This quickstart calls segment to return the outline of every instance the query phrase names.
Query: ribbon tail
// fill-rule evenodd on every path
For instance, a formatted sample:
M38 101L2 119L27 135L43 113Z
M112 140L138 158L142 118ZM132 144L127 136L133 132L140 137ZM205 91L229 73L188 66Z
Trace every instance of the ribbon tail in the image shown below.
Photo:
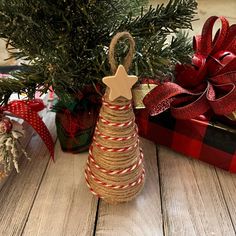
M174 96L185 93L189 93L184 89L178 85L170 82L166 82L165 84L159 85L152 90L144 97L143 102L148 111L151 116L153 116L157 115L166 110L170 108L172 103L174 99Z
M177 98L172 102L171 107L171 114L177 119L190 119L195 118L203 114L209 110L210 106L206 97L206 93L210 90L209 95L210 93L213 98L215 95L211 85L209 83L205 90L201 93L195 93L197 94L192 93L192 96L185 96Z
M202 92L194 93L190 91L185 89L178 85L170 82L167 82L155 88L145 96L143 102L148 111L151 116L154 116L170 108L172 114L175 118L180 119L190 119L198 116L210 109L209 105L205 95L210 88L212 90L209 83ZM215 93L211 92L213 98ZM175 97L179 94L178 98Z
M50 153L50 155L54 162L54 143L51 135L48 129L45 124L40 117L37 112L31 109L26 103L22 101L23 102L18 102L10 104L7 105L7 111L11 112L13 114L29 123L39 135L45 144L48 149Z

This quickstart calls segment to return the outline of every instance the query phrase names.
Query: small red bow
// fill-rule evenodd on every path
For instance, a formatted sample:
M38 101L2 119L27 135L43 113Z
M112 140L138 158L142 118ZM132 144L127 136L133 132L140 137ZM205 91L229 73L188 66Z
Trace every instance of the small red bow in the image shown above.
M9 112L18 117L24 120L32 126L42 139L47 147L53 160L54 160L54 143L51 135L49 131L44 123L38 114L39 111L43 110L46 107L41 99L34 99L32 100L18 100L10 102L6 105L1 107L1 111Z
M180 64L176 65L176 83L167 82L153 89L144 99L144 103L151 115L157 115L170 107L173 116L180 119L190 119L201 115L210 110L211 110L218 115L228 115L236 110L236 25L229 26L228 21L223 17L212 16L204 24L201 35L194 38L193 44L195 52L192 58L192 65L186 65ZM212 29L217 19L220 19L222 26L220 30L218 30L213 40L212 39Z

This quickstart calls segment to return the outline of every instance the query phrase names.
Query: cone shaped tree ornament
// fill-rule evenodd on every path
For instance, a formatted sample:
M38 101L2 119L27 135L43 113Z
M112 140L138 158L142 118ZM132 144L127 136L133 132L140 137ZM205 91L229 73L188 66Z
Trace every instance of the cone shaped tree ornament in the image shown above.
M127 202L134 198L142 189L144 182L145 173L143 163L143 154L139 144L138 132L132 107L132 96L131 89L137 80L137 76L129 76L127 72L131 63L135 44L131 35L127 32L121 32L114 36L111 42L109 50L109 59L112 71L114 75L103 78L103 81L107 86L95 131L92 144L89 151L89 155L85 173L87 184L93 194L103 199L107 202L112 203ZM124 65L117 66L114 56L115 45L120 38L128 38L130 45L130 50L124 60Z

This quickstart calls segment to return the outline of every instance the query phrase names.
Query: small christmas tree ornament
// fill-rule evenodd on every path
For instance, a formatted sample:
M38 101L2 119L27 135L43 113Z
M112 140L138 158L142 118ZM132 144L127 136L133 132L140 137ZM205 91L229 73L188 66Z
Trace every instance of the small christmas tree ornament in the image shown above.
M127 202L134 198L142 189L144 182L145 173L143 163L143 154L139 145L139 141L135 119L132 107L132 96L131 89L137 80L137 76L129 76L127 72L131 64L135 45L133 38L128 32L124 32L116 34L111 42L109 50L109 61L114 75L103 78L103 82L108 86L105 93L94 135L92 145L90 146L89 155L85 172L87 184L93 194L103 199L107 202L112 203ZM114 54L116 44L121 37L129 40L130 48L128 53L124 60L124 65L117 65Z

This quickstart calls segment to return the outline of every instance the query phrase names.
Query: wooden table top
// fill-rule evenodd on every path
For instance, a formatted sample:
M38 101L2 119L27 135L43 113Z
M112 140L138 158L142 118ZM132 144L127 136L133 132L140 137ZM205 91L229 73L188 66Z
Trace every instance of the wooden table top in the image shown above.
M72 236L76 235L81 236L93 235L152 236L173 235L180 236L184 235L193 236L214 235L230 236L235 235L236 217L236 175L220 170L196 160L192 160L163 147L158 147L148 140L142 139L141 141L145 157L145 164L147 173L145 186L141 194L134 200L125 204L110 205L92 195L86 185L84 175L84 169L87 158L87 153L73 155L61 151L60 146L56 138L54 119L54 113L48 113L45 121L52 133L56 143L55 153L56 159L55 163L49 160L49 155L44 145L38 136L34 134L26 149L32 158L31 162L24 159L20 166L21 174L12 173L0 193L0 235L6 236L10 235L45 236Z
M45 146L37 135L33 135L27 147L28 152L32 158L30 162L23 160L20 166L21 174L12 173L0 192L0 236L20 235L31 236L87 236L91 235L124 236L186 236L231 236L236 235L236 175L226 172L203 163L183 156L163 147L157 147L152 142L142 139L142 145L145 156L145 164L147 172L145 187L140 195L132 202L116 205L109 205L93 196L87 188L84 177L84 168L87 158L87 153L74 155L62 152L56 137L54 115L50 112L45 120L52 133L56 143L56 163L51 162ZM198 0L199 6L198 10L200 21L194 22L194 34L199 34L204 21L211 15L225 15L232 23L236 23L235 11L236 7L236 0ZM166 1L151 0L153 4Z

